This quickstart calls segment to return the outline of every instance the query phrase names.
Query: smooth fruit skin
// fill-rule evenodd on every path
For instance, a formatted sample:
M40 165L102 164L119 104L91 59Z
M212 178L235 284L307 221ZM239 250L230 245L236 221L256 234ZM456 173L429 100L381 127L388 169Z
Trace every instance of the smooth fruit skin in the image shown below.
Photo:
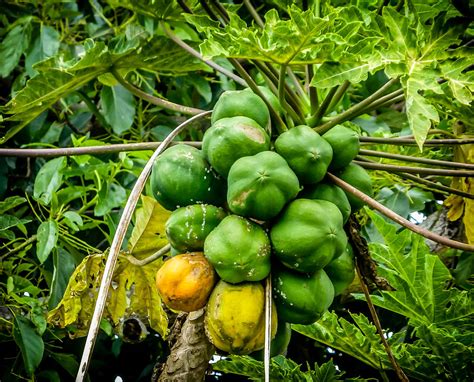
M334 299L334 288L330 279L322 269L310 274L304 274L296 272L282 266L277 266L272 272L272 282L273 296L277 310L279 319L290 323L307 325L313 323L318 320L329 307Z
M229 172L228 179L228 185L227 200L230 210L234 213L242 216L254 218L260 220L268 220L278 215L285 205L297 195L299 191L299 182L297 177L288 165L284 158L272 151L265 151L255 155L241 158L234 163Z
M270 149L270 138L263 128L255 121L246 117L239 116L237 117L218 119L205 133L202 142L202 149L204 154L211 165L221 176L226 177L233 163L238 159L245 156L250 156Z
M331 145L327 142L321 136L308 126L302 125L291 128L279 136L275 142L275 149L288 163L291 168L295 173L302 184L312 184L320 182L325 176L333 155Z
M155 197L160 204L166 209L171 210L191 204L201 203L217 205L222 205L224 201L225 189L225 182L214 173L205 159L201 150L187 145L179 144L168 149L157 158L153 166L150 183Z
M339 187L332 183L320 182L320 183L306 187L301 194L300 193L301 198L325 200L334 203L338 207L342 214L343 218L343 224L346 223L351 213L351 206L347 197L344 191Z
M286 355L288 346L290 342L292 330L290 324L281 320L279 320L275 336L271 342L270 351L270 357L274 357L278 355ZM249 355L257 360L264 361L264 350L260 350Z
M273 108L274 110L280 114L283 113L283 109L281 105L277 96L268 88L264 86L258 86L258 88L261 92L267 101ZM252 88L247 88L243 90L245 91L250 92L253 92Z
M216 270L221 279L230 283L237 283L245 281L259 281L265 278L269 274L271 265L270 261L271 247L269 239L264 230L257 224L237 215L229 215L208 235L204 243L204 254Z
M332 170L337 170L346 166L355 158L359 151L360 146L358 133L351 129L340 125L336 125L323 135L323 138L331 145L333 152L333 158L329 168Z
M202 204L196 204L177 209L171 214L166 223L165 230L170 245L176 250L181 253L197 251L202 251L204 247L204 241L207 236L224 218L227 214L223 209L215 206Z
M336 175L343 180L359 190L368 196L373 197L373 193L372 182L370 175L361 166L351 163L343 169ZM349 193L345 191L347 197L352 208L354 212L358 210L363 207L365 203L360 199Z
M219 98L214 107L211 117L211 123L213 124L220 119L239 116L244 116L254 120L263 128L265 129L270 122L270 116L268 108L263 100L257 95L251 92L242 90L240 91L225 91Z
M204 307L213 288L216 279L213 267L201 253L189 253L177 255L167 260L158 271L156 277L156 285L160 295L165 305L171 309L188 312L194 311Z
M349 242L345 251L337 258L327 265L324 269L331 280L333 284L335 293L336 296L342 293L351 284L355 277L355 267L353 250Z
M220 280L214 289L208 301L205 317L205 327L207 336L216 348L229 353L244 355L260 349L264 347L265 329L265 295L263 286L259 283L244 283L233 285ZM274 337L277 327L277 316L275 308L272 304L272 338Z
M319 269L323 268L343 252L347 244L347 237L343 229L342 215L337 206L330 202L323 200L296 199L288 205L270 231L270 237L273 247L275 256L286 266L300 272L314 272Z

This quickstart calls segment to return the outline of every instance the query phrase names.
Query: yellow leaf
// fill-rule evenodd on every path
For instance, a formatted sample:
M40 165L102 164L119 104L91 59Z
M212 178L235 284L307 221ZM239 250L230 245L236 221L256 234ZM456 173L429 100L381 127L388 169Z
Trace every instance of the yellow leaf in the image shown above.
M165 223L172 212L165 210L153 197L142 196L142 207L137 209L135 217L135 226L132 232L129 242L129 251L137 258L142 259L148 257L168 243L165 232Z
M464 201L463 197L456 195L451 195L444 201L444 205L449 208L447 214L447 218L451 221L455 221L461 218L463 214L464 210Z
M465 228L465 232L467 240L469 244L474 244L474 200L472 199L465 198L464 214L463 221ZM468 186L466 191L474 195L474 178L468 178Z

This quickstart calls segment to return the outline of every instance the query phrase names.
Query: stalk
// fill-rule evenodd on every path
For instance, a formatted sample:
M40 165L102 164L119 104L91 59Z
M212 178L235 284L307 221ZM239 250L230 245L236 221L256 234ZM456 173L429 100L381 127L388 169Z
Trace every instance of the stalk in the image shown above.
M354 160L353 163L357 164L365 168L377 170L381 170L385 171L398 173L399 172L412 173L428 175L444 176L459 177L474 177L474 171L464 170L433 169L431 168L404 166L391 165L371 162Z
M358 138L362 144L378 144L401 145L417 145L416 141L411 138L390 138L368 137L362 136ZM424 141L424 146L432 146L451 145L455 145L474 144L474 138L462 138L460 139L433 139Z
M312 127L316 126L324 115L328 108L332 100L338 89L337 85L331 89L328 92L326 96L314 115L311 116L307 122L310 127Z

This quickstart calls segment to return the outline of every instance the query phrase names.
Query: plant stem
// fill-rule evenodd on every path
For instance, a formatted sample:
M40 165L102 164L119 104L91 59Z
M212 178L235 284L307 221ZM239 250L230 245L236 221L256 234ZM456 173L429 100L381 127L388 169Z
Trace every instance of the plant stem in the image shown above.
M167 244L159 250L148 257L140 260L131 255L124 257L131 263L138 266L144 266L160 258L169 252L171 248L170 244Z
M37 240L37 234L33 235L22 243L8 252L6 255L1 257L1 259L2 259L7 256L17 252L21 250L23 248L27 246Z
M329 111L331 111L340 101L349 87L350 86L350 82L346 80L345 82L338 87L337 91L334 95L328 108Z
M310 106L310 110L311 114L314 114L317 110L319 106L317 88L313 86L311 86L311 81L314 75L314 68L312 64L308 64L306 67L307 75L307 86L309 98Z
M218 72L225 75L244 87L247 86L246 82L240 77L228 70L210 60L205 60L203 56L197 51L180 39L175 35L163 24L162 25L164 31L169 38L179 46L195 57L209 66Z
M391 364L395 371L399 380L403 382L408 382L409 380L399 365L393 354L390 346L385 338L381 324L373 303L371 299L369 291L366 283L360 271L360 270L358 265L356 261L356 269L360 284L362 288L373 321L375 325L380 338L383 345L387 354Z
M440 244L453 248L469 252L474 252L474 245L471 245L450 239L431 232L413 223L402 217L364 193L354 187L348 183L328 172L327 177L338 186L344 190L360 199L376 210L395 222L411 230L412 231Z
M262 19L259 14L253 6L249 0L244 0L243 2L245 6L255 21L257 25L261 27L262 28L264 27L264 23Z
M346 111L340 114L331 120L322 125L318 126L315 130L322 135L324 133L334 126L338 124L351 119L358 115L365 108L372 103L380 98L385 92L385 91L398 82L398 79L391 79L386 83L378 90L364 100L353 106Z
M411 138L388 138L370 137L360 136L359 139L361 143L387 144L394 145L417 145L416 141ZM456 145L473 144L474 140L473 138L462 138L460 139L437 139L427 140L424 142L424 146Z
M387 102L392 101L391 103L394 103L400 100L400 95L402 100L404 97L404 93L403 89L400 89L381 97L369 105L364 109L361 112L361 114L364 114L379 107L386 104Z
M312 127L316 126L324 115L328 108L331 102L331 101L338 89L337 85L328 91L328 92L326 96L314 115L311 116L307 122L310 127Z
M78 91L76 92L83 101L87 106L91 112L96 118L102 126L106 128L109 127L110 129L110 125L107 122L104 117L99 111L96 105L86 93L82 91Z
M95 146L73 147L48 149L21 149L0 148L0 157L57 157L64 156L87 155L93 155L109 153L114 153L126 151L139 151L154 150L163 142L143 142L141 143L116 144ZM201 142L187 141L181 141L177 142L172 142L171 145L184 144L200 148L201 146Z
M134 210L149 175L155 159L164 151L175 137L191 123L200 118L207 116L211 112L204 112L193 117L187 120L174 129L166 138L153 154L145 166L137 180L132 190L125 206L115 233L106 262L91 323L89 329L77 376L76 377L76 382L81 382L85 379L93 350L99 330L100 321L106 304L108 292L112 279L114 269Z
M354 160L353 163L357 164L365 168L377 170L381 170L385 171L398 173L399 172L412 173L430 175L444 176L459 177L474 177L474 171L464 170L433 169L431 168L404 166L391 165L379 163L362 161Z
M217 10L218 12L221 16L224 22L224 23L228 23L230 20L229 16L228 16L227 12L220 2L215 0L210 0L210 1L214 6Z
M294 85L296 89L296 92L300 95L299 100L303 100L307 102L307 96L304 89L301 84L299 80L291 68L288 65L287 69L287 73L293 82Z
M186 5L185 1L181 0L177 0L178 3L181 7L185 13L192 13L191 9Z
M388 153L379 151L360 149L359 151L359 155L371 156L376 157L391 159L402 161L427 164L446 167L457 168L470 169L474 170L474 164L471 164L459 162L454 162L417 157L405 155Z
M178 112L189 115L197 115L202 113L205 111L200 109L189 107L171 102L151 95L134 86L124 79L118 72L115 68L112 68L111 72L120 84L128 90L134 95L162 108Z

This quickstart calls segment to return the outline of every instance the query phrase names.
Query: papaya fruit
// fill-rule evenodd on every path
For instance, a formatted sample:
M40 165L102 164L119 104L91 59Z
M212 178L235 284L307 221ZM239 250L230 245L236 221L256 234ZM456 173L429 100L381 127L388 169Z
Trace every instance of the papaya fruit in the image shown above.
M246 117L239 116L235 117L218 119L205 133L202 142L202 150L208 161L215 170L219 174L223 177L227 177L230 168L235 161L241 157L253 155L270 149L270 138L264 129L255 121Z
M215 105L211 117L211 123L213 124L220 119L239 116L244 116L254 120L265 130L270 122L270 116L268 108L264 101L257 95L255 93L243 90L237 91L229 90L222 93Z
M274 338L272 339L270 347L270 357L274 357L278 355L286 355L288 346L290 342L292 330L290 324L281 320L279 320L276 333ZM257 360L264 361L264 350L260 350L249 355Z
M245 281L258 281L263 279L269 274L271 266L270 261L271 245L268 237L264 230L257 224L237 215L229 215L221 221L217 227L208 235L204 243L204 253L206 257L213 266L222 280L231 283L237 283Z
M323 138L331 145L333 152L333 157L329 166L330 170L337 170L346 166L355 158L359 151L360 146L358 134L353 130L341 125L336 125L323 135Z
M373 195L372 181L370 176L365 169L358 165L353 163L351 163L344 168L338 173L336 175L346 182L348 183L368 196L372 197ZM363 207L365 203L360 199L348 192L344 191L354 212L358 210Z
M233 354L245 355L263 348L265 335L265 294L263 286L259 283L244 283L233 285L221 280L217 284L212 292L207 305L205 316L205 328L207 336L217 349ZM272 321L271 334L274 338L277 327L277 316L274 304L272 304Z
M225 181L215 174L205 159L202 151L188 145L181 144L171 147L158 157L154 163L150 179L151 188L156 199L164 208L171 210L192 204L201 203L216 205L223 205L225 198Z
M170 245L176 250L181 253L198 251L202 251L204 246L204 241L207 236L226 216L226 212L221 208L215 206L202 204L196 204L180 208L172 212L165 225L165 231Z
M180 311L191 312L203 308L206 304L216 280L215 272L211 264L207 260L202 253L189 253L185 254L180 254L170 258L161 266L156 275L156 286L161 297L165 305L171 309Z
M347 244L347 237L343 229L343 220L341 212L333 203L323 200L296 199L287 206L270 230L270 237L275 256L286 266L299 272L313 272L324 267L328 264L344 250Z
M302 125L292 128L278 136L275 142L275 151L279 154L287 161L290 167L295 172L301 184L312 184L320 182L324 177L331 162L333 154L331 145L327 142L321 136L308 126Z
M299 197L303 198L312 199L316 199L325 200L331 202L337 206L341 212L343 217L343 224L346 223L351 213L351 206L347 197L344 191L339 187L334 184L325 182L321 182L314 185L309 185L300 193Z
M297 177L288 165L284 158L272 151L264 151L252 156L244 157L237 160L232 166L229 172L228 179L228 185L227 200L229 208L232 212L236 214L261 220L268 220L278 215L288 201L294 198L299 193L299 182Z
M283 109L280 103L278 98L268 87L262 86L258 86L259 89L266 100L276 112L280 114L283 113ZM253 92L252 88L247 88L243 91Z
M318 320L331 304L334 298L334 288L332 282L323 269L321 269L313 273L299 273L282 266L277 266L272 272L272 283L273 295L279 319L290 323L307 325L313 323Z
M340 294L351 284L355 277L355 269L354 256L352 246L348 243L345 251L338 257L329 263L324 269L333 284L335 293L336 296Z

